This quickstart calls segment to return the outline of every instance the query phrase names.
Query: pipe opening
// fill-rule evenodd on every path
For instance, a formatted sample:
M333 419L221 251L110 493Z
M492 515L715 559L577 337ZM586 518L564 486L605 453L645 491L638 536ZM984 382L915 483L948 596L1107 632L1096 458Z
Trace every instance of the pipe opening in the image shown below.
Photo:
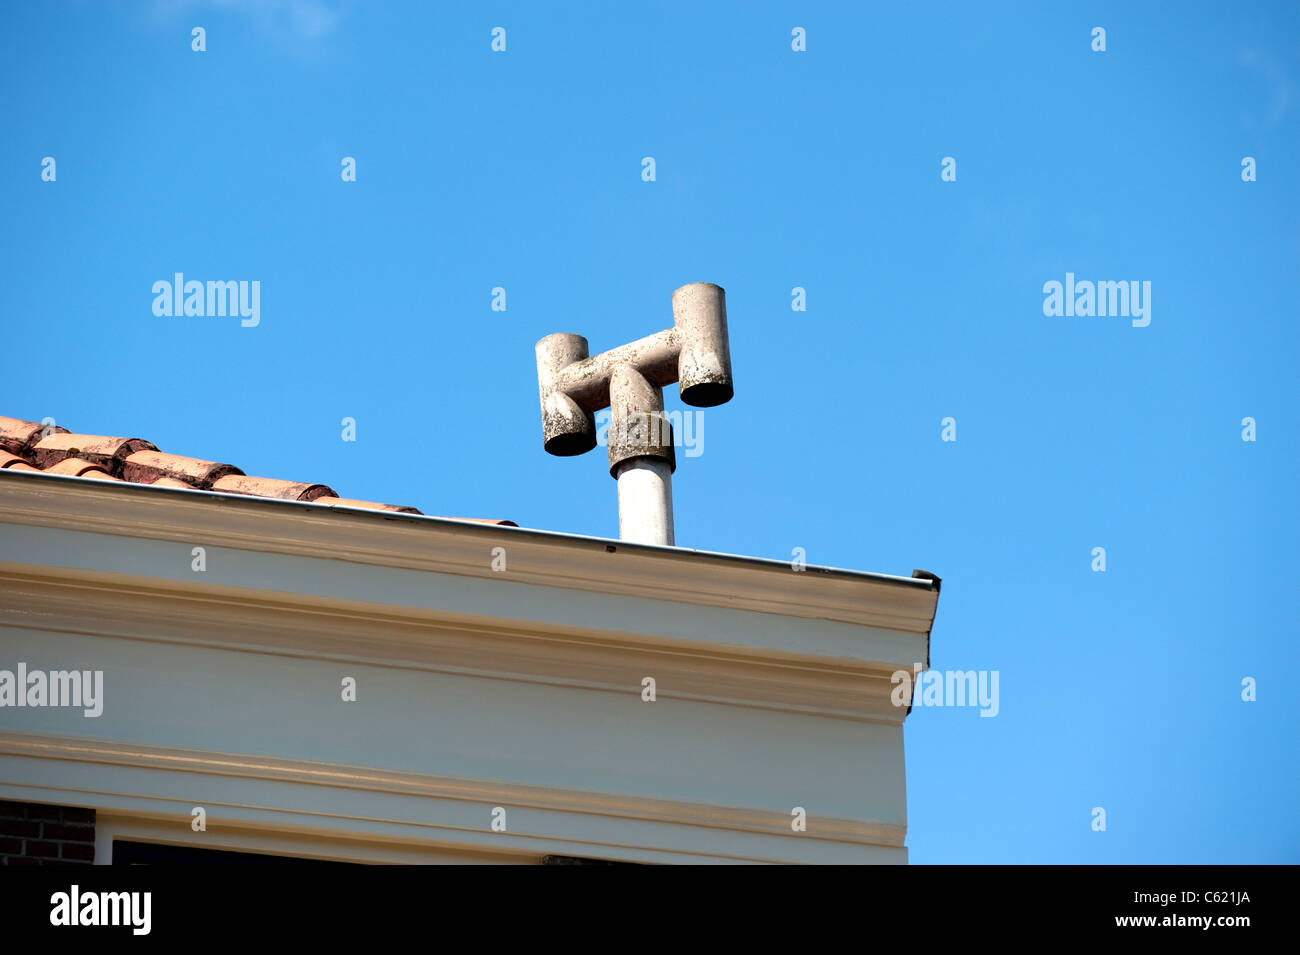
M587 430L573 432L563 432L545 441L545 451L556 456L575 456L583 454L595 448L597 442L594 432Z
M680 389L680 395L682 402L695 407L715 407L726 403L731 400L734 395L734 387L728 382L702 382Z

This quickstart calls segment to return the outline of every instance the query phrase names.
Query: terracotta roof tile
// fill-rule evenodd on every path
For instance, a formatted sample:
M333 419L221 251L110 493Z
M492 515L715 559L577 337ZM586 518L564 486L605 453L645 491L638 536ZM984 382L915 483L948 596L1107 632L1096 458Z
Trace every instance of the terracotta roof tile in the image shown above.
M98 468L93 467L79 475L82 477L118 482L120 479L109 474Z
M340 498L326 495L315 498L313 503L334 506L338 505L395 512L422 514L419 510L413 507L383 504L357 500Z
M343 498L327 485L249 476L233 465L162 452L147 440L72 433L65 428L0 416L0 470L25 471L175 488L194 489L311 502L329 506L357 507L397 513L422 514L417 508ZM516 527L513 521L471 519L483 523Z
M442 516L441 519L462 520L477 523L482 523L501 526L510 526L515 527L520 526L513 521L502 519L459 518Z
M220 492L294 500L311 501L322 496L338 497L336 492L324 485L294 482L285 480L247 476L242 474L224 476L214 483L212 489Z
M126 458L123 468L123 479L135 483L157 483L160 478L170 478L181 482L184 486L210 489L215 481L230 475L244 475L241 470L231 465L165 453L155 450L142 450L131 454Z
M91 462L104 470L114 474L120 473L125 459L135 452L143 450L156 451L157 447L141 439L79 434L65 432L50 434L36 442L33 448L36 466L44 471L70 457L77 457Z
M22 456L27 454L32 446L40 437L43 431L47 430L53 433L65 433L66 429L52 425L47 428L41 424L18 419L0 416L0 448L10 453Z
M0 451L0 469L4 469L13 468L14 470L33 471L40 470L26 462L26 460L19 456L5 451Z
M44 469L44 473L73 476L97 476L88 473L94 471L107 475L103 469L90 461L75 457L68 457L52 466Z

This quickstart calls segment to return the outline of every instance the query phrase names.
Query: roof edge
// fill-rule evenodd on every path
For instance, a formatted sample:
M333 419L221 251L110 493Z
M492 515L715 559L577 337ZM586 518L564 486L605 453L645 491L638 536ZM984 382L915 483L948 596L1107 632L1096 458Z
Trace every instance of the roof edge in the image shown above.
M649 544L449 518L181 488L123 484L78 477L0 471L0 521L138 537L191 540L196 535L236 549L307 554L366 563L501 579L481 541L496 539L510 547L506 578L574 589L841 622L928 634L935 615L939 586L938 577L907 577L811 565L799 570L788 561ZM437 527L454 532L430 537L425 529ZM699 575L701 566L713 568L713 574Z

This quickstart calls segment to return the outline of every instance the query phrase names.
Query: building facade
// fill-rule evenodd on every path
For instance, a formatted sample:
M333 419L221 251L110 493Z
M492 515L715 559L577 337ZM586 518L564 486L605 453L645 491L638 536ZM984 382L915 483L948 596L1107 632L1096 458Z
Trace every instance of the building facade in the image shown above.
M903 731L907 708L893 705L891 674L927 662L939 581L842 571L381 510L7 469L0 471L0 666L13 688L0 717L0 857L58 859L107 863L190 849L351 862L498 863L587 860L657 863L905 863L907 826Z

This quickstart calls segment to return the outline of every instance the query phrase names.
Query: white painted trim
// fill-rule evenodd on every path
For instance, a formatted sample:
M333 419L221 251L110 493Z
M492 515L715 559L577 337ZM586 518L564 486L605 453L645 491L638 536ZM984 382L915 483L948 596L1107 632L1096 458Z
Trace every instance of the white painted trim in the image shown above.
M904 844L905 826L821 817L804 833L792 833L789 813L673 801L622 794L598 793L476 779L467 779L282 758L185 749L0 731L0 756L25 757L178 772L394 794L488 804L499 803L519 808L621 818L680 826L726 829L805 840L823 840L898 848Z
M510 854L533 859L550 854L653 863L834 863L905 864L904 827L809 816L808 832L792 833L786 814L619 795L562 790L322 764L303 761L6 733L0 736L6 781L0 784L0 799L92 807L107 817L126 816L162 821L178 844L188 844L193 794L202 791L209 834L224 833L228 842L211 847L250 847L241 833L256 832L331 842L330 858L365 861L365 855L347 852L348 843L412 847L421 852ZM498 804L508 807L509 832L491 832L486 825L489 808ZM483 824L465 826L461 820L472 817ZM97 839L96 860L107 851Z
M388 842L331 838L318 834L263 829L251 826L219 827L196 833L184 821L160 817L110 813L97 814L95 865L111 865L113 861L113 842L119 840L206 849L266 854L298 858L371 864L408 865L540 864L542 855L495 852L470 852Z
M576 687L625 694L639 686L642 675L653 672L665 698L759 707L897 724L903 722L908 710L891 705L891 674L925 652L915 635L899 635L914 646L912 652L893 652L894 660L822 659L793 643L786 653L601 629L538 623L525 626L508 619L431 612L393 605L375 606L298 594L260 594L201 584L182 585L155 579L0 562L0 623L34 629L398 667Z
M938 598L932 581L862 574L814 567L798 572L786 564L586 538L386 512L371 512L250 497L196 493L100 481L58 480L52 477L0 471L0 519L9 523L183 542L203 541L210 546L335 559L356 563L496 579L504 577L491 569L491 548L504 545L509 553L507 580L555 587L760 612L929 634Z

